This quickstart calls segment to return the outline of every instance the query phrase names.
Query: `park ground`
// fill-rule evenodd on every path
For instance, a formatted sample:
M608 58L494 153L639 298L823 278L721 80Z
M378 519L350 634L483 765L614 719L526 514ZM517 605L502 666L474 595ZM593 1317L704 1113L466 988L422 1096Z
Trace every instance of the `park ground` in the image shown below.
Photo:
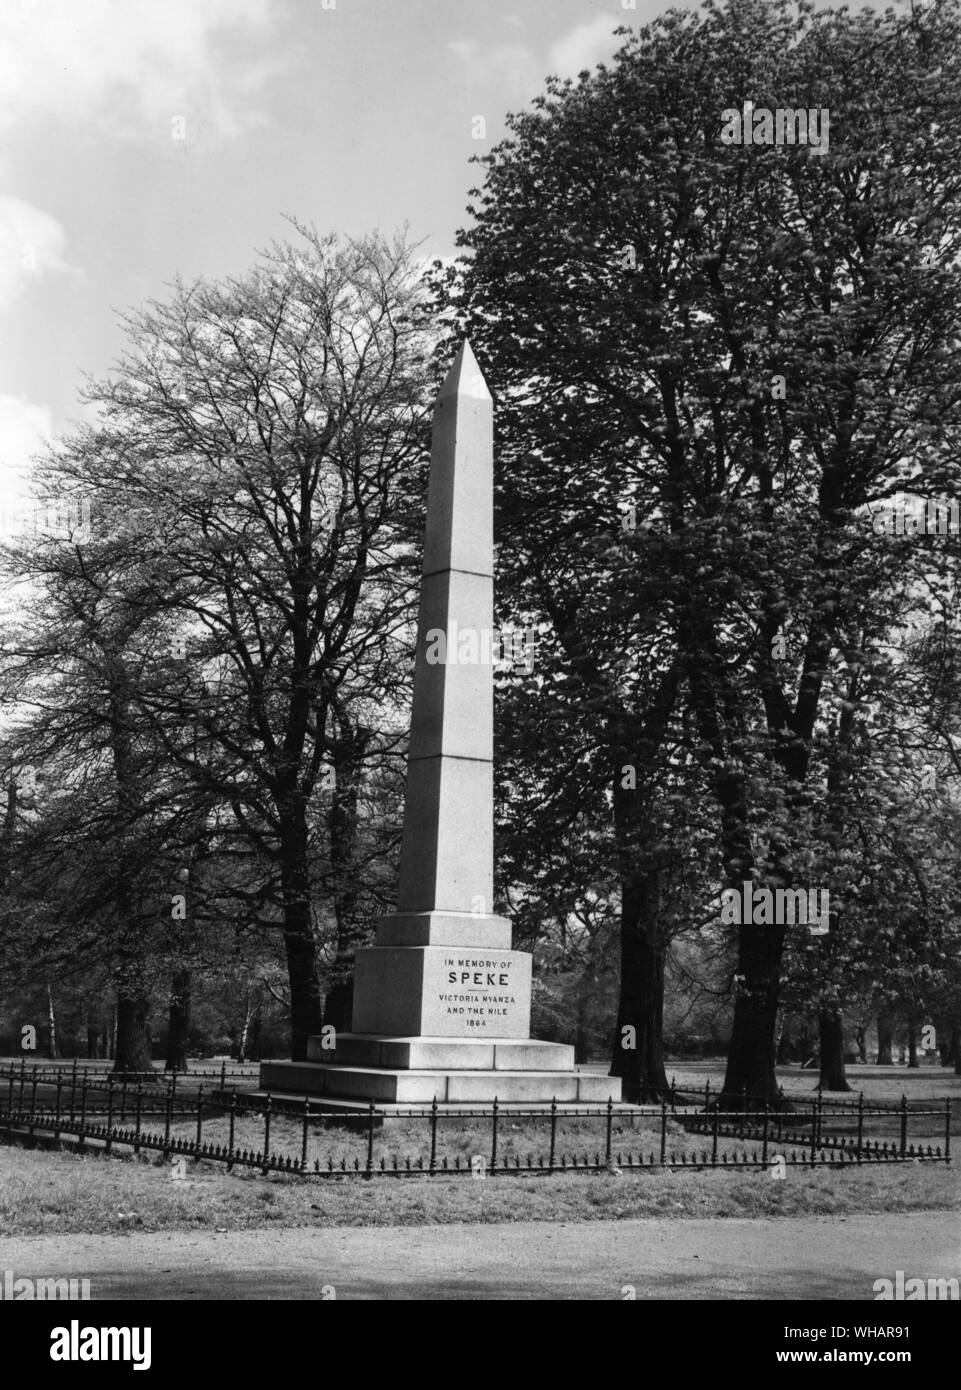
M217 1163L187 1163L185 1178L173 1179L174 1167L153 1154L53 1152L0 1143L0 1237L176 1231L224 1233L289 1228L617 1221L647 1218L795 1218L926 1212L961 1212L961 1180L956 1163L869 1165L838 1170L789 1166L783 1180L762 1169L576 1173L472 1179L464 1176L303 1178L239 1168L229 1174ZM941 1069L851 1068L851 1083L869 1099L896 1101L905 1091L911 1101L961 1100L961 1078ZM719 1082L719 1067L709 1063L677 1068L677 1085L702 1087L708 1075ZM785 1068L782 1079L789 1095L809 1100L816 1079L810 1073ZM958 1133L961 1106L956 1104L953 1131Z
M21 1275L88 1278L93 1300L510 1299L621 1299L874 1300L874 1281L903 1272L928 1278L961 1277L961 1178L955 1165L910 1163L844 1168L788 1167L783 1180L762 1169L559 1173L552 1176L312 1178L188 1163L184 1179L154 1155L40 1150L0 1143L0 1266ZM928 1101L961 1095L961 1081L945 1071L872 1068L851 1080L870 1099ZM784 1074L787 1093L808 1100L814 1081L809 1072ZM712 1068L679 1069L678 1085L701 1086Z
M508 1300L623 1299L875 1300L875 1280L894 1280L898 1269L926 1279L958 1278L961 1225L956 1213L918 1212L907 1215L710 1220L641 1219L581 1221L514 1221L510 1224L307 1229L285 1227L268 1231L132 1233L128 1235L17 1238L3 1242L3 1262L18 1275L89 1278L92 1300L306 1300L327 1299ZM897 1322L896 1307L884 1302L875 1306Z

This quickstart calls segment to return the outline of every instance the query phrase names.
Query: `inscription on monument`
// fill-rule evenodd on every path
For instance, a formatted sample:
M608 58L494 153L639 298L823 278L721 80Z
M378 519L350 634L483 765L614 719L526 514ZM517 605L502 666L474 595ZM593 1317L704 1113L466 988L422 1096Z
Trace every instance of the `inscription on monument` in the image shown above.
M446 983L453 988L440 994L440 1000L448 1015L463 1018L469 1027L486 1030L499 1020L506 1019L510 1007L516 1005L516 996L511 989L511 959L507 956L445 955Z

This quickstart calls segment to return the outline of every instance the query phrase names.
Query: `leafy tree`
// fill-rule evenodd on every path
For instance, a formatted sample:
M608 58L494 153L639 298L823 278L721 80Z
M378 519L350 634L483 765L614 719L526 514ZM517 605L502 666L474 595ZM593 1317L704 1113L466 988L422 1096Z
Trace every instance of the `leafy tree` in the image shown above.
M959 414L956 332L961 295L958 204L959 8L952 0L910 18L737 0L696 14L672 11L626 39L611 65L562 83L552 78L531 112L510 118L510 137L488 155L459 266L434 277L438 303L475 345L498 398L500 564L512 609L541 612L570 657L590 666L598 718L614 728L625 716L648 733L645 756L654 765L668 727L662 712L678 702L691 716L696 753L715 808L715 836L725 882L789 887L813 860L814 801L827 794L825 761L815 751L852 661L866 660L852 632L882 642L915 561L871 529L869 514L922 469L927 490L957 493ZM737 987L725 1090L771 1099L785 931L748 922L737 930ZM723 144L723 114L751 99L758 109L828 108L829 149ZM614 676L623 652L642 652L647 669L625 699ZM626 508L638 523L632 545L611 543ZM773 818L763 855L751 843L759 810ZM887 654L873 648L866 659L882 668Z
M426 465L429 342L413 254L399 237L392 245L377 237L342 243L300 227L302 243L273 245L249 275L222 283L176 284L171 297L126 318L130 348L111 377L90 387L89 398L100 406L104 426L65 443L45 464L40 480L52 492L93 497L92 540L55 576L65 600L36 627L35 651L67 642L75 666L81 639L93 640L109 670L110 749L118 789L117 834L129 844L113 893L119 919L131 924L118 949L133 971L140 925L127 886L130 856L144 852L131 828L143 824L152 796L191 823L214 812L218 858L239 861L222 890L257 920L280 927L287 962L293 1056L304 1057L308 1036L322 1025L315 895L320 859L344 957L385 892L383 871L355 887L368 862L393 852L395 826L358 828L365 813L359 785L378 768L380 805L389 805L389 769L400 762L416 571L412 536L420 532ZM167 864L167 900L191 840L179 837L180 864ZM83 614L70 613L68 592L85 594ZM78 719L88 718L93 699L76 704Z

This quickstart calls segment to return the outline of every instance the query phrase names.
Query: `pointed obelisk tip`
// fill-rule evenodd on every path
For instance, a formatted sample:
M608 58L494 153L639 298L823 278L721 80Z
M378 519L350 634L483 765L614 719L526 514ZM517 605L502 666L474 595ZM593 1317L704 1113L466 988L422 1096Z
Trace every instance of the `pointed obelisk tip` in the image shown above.
M437 397L438 402L451 396L466 397L485 400L491 400L490 392L468 341L465 337Z

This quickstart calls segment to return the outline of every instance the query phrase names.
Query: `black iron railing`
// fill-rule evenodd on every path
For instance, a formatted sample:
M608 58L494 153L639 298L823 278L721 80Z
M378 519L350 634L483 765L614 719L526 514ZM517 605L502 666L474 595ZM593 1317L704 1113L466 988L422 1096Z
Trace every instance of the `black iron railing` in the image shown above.
M555 1102L548 1107L520 1108L495 1102L489 1106L440 1106L380 1109L374 1103L349 1115L314 1098L280 1100L221 1086L185 1089L191 1078L158 1075L132 1084L124 1077L91 1078L76 1069L33 1068L0 1066L0 1130L9 1137L31 1140L48 1133L56 1141L103 1147L108 1154L118 1145L223 1164L313 1176L498 1175L663 1168L767 1168L776 1160L792 1166L842 1166L898 1162L950 1162L951 1099L941 1105L868 1103L862 1093L850 1101L825 1099L820 1093L807 1105L789 1097L774 1103L743 1096L741 1106L722 1108L707 1086L702 1099L675 1090L658 1105L581 1107L575 1112ZM387 1152L385 1140L397 1134L421 1152L403 1155ZM318 1139L331 1147L334 1134L351 1152L317 1154ZM921 1142L914 1127L936 1132L939 1142ZM710 1136L710 1149L690 1143L698 1136Z

